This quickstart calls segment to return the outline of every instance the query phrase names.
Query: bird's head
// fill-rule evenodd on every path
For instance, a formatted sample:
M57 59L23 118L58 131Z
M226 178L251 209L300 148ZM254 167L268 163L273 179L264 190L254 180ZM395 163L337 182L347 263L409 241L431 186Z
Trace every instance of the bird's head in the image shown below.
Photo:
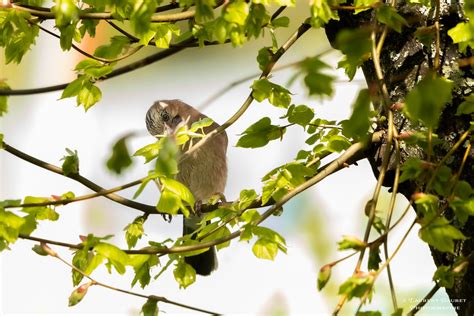
M188 105L178 100L162 100L156 102L151 106L146 115L146 126L151 135L171 135L175 133L177 129L185 124L188 124L192 114L190 110L192 108Z

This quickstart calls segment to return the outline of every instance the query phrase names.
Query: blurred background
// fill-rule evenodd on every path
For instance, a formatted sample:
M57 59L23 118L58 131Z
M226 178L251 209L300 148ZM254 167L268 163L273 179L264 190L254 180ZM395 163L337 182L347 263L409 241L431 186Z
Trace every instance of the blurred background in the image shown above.
M136 71L98 84L104 96L102 100L87 112L75 106L75 99L58 100L62 92L9 98L10 110L0 121L0 131L8 144L49 163L60 165L66 148L77 150L80 158L80 173L104 187L109 188L143 177L150 167L137 157L131 170L119 177L106 170L105 163L116 140L130 132L140 132L131 142L131 152L154 140L145 132L144 114L155 100L178 98L196 107L221 124L238 109L248 94L252 81L258 77L257 52L262 47L271 45L271 37L267 34L263 39L252 41L241 48L233 48L229 45L187 49L175 55ZM185 290L179 290L170 270L143 291L136 285L135 291L163 296L173 300L226 314L273 315L329 315L336 306L338 285L352 274L356 259L347 260L334 268L331 280L322 292L317 291L317 272L322 265L349 254L335 251L343 233L362 237L365 226L364 206L374 190L375 179L366 160L344 169L286 204L282 216L270 218L264 225L280 232L287 239L288 255L279 253L274 262L254 258L250 244L233 241L230 247L219 252L219 269L209 277L198 277L197 282ZM91 288L83 301L73 308L67 307L67 299L73 289L70 268L50 257L40 257L31 251L32 241L19 240L0 255L0 315L92 314L137 315L143 303L142 299L96 287ZM230 142L228 153L229 179L225 194L228 200L235 200L243 188L261 191L261 177L273 168L293 159L304 144L305 136L300 126L290 128L282 141L274 141L262 149L235 148L240 133L263 116L270 116L275 123L285 112L266 103L254 103L241 119L227 130ZM123 228L141 213L101 198L57 208L61 216L59 222L41 222L34 236L74 243L79 242L79 235L94 234L100 236L114 234L113 243L126 248ZM73 67L83 57L74 51L62 53L57 39L42 32L34 49L25 56L21 65L6 65L0 59L0 79L7 79L11 88L25 88L45 86L71 81L75 78ZM0 199L20 199L27 195L40 196L61 195L69 190L79 195L90 193L88 189L73 181L36 167L5 152L0 152ZM414 230L392 265L399 303L407 311L434 286L431 278L435 269L427 246L420 241ZM350 84L342 71L335 69L341 55L334 51L323 55L322 59L333 67L331 73L339 78L333 98L322 100L308 97L304 86L298 81L291 86L294 104L305 104L314 107L317 117L334 120L348 118L355 95L365 84L360 73ZM322 30L309 30L278 63L284 65L324 52L330 48ZM145 246L147 240L161 241L169 237L178 237L181 232L181 218L175 218L169 225L159 216L152 216L145 224L146 237L137 246ZM377 283L377 291L369 309L381 309L385 315L392 312L387 280L384 273ZM440 291L419 315L454 314L444 290ZM92 274L99 281L121 288L129 288L133 273L109 275L102 266ZM288 29L278 29L277 36L281 44L307 16L306 7L298 9L286 9L285 14L293 21ZM85 40L80 46L91 53L115 32L102 22L96 38ZM204 104L211 95L235 81L253 74L255 78L232 88L211 103ZM393 233L389 248L393 250L414 217L411 213ZM155 204L158 199L158 190L150 184L138 200L144 203ZM285 85L295 71L290 68L273 73L272 81ZM170 315L182 315L190 312L170 305L159 304L160 310ZM389 200L389 194L385 189L378 210L385 210ZM133 58L140 58L157 50L148 46ZM400 196L395 217L405 208L407 201ZM64 258L71 259L71 251L54 247ZM358 305L351 302L342 311L343 316ZM120 193L130 198L136 192L133 188ZM53 29L52 23L45 23L46 27Z

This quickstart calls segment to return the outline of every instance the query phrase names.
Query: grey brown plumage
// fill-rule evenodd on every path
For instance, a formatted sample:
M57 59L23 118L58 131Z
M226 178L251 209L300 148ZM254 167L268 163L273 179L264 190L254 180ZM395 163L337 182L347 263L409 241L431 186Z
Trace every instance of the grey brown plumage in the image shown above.
M212 196L217 193L223 193L226 184L227 176L227 169L226 154L228 141L226 133L223 132L204 144L178 165L179 172L176 177L176 179L187 186L193 194L196 200L204 203ZM194 122L198 121L206 116L187 104L179 100L162 100L154 103L147 113L146 118L147 129L153 135L172 134L176 128L184 124L191 126ZM196 256L186 257L186 262L193 266L197 273L203 275L208 275L217 268L217 259L215 247L207 251ZM200 216L192 215L183 220L183 234L189 234L198 228L198 224L201 219ZM205 128L203 132L207 133L219 126L216 122L210 126Z

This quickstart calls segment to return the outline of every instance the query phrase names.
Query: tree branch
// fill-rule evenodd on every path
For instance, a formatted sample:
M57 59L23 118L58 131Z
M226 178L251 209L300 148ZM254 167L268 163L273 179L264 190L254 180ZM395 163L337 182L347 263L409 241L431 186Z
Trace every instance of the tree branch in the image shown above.
M130 200L116 194L110 193L102 193L105 191L107 192L107 190L88 179L84 177L79 174L75 174L65 175L62 169L54 165L45 162L29 155L3 142L3 146L4 150L17 157L21 159L29 162L37 166L55 173L72 179L82 184L92 190L109 199L118 203L141 211L145 213L158 213L155 207L150 205L145 204Z
M262 206L259 198L246 208L249 209L272 205L267 211L263 213L259 220L255 224L257 226L278 210L287 202L294 197L308 188L318 183L331 174L345 167L348 162L355 162L355 157L359 157L360 153L363 152L368 144L366 143L358 142L349 147L342 155L330 163L320 169L320 172L284 196L277 203L272 202ZM172 253L179 253L186 252L208 248L234 239L240 236L241 230L234 232L227 236L219 239L188 246L179 246L168 248L147 247L136 250L122 250L128 254L157 254L164 255ZM83 244L73 244L20 234L19 238L52 244L73 249L83 249ZM380 142L383 133L378 132L372 135L372 142ZM208 208L215 209L219 208L215 205L202 205L208 211L212 211Z
M64 259L60 256L45 243L42 242L41 245L42 249L46 251L49 255L59 260L77 272L91 281L91 285L98 285L105 288L119 292L134 296L165 303L181 307L187 309L197 311L208 314L215 315L219 315L217 313L174 301L173 301L161 296L151 295L146 295L131 291L111 286L107 284L98 281L93 278L88 274L78 268Z
M176 22L190 19L194 17L196 12L194 11L182 11L184 12L165 14L156 14L151 17L150 22ZM31 15L43 19L41 20L55 19L55 13L50 10L40 10L14 4L12 4L12 9L16 10L30 13ZM82 20L86 19L97 20L115 20L111 12L85 12L81 11L77 17ZM224 1L220 1L221 4ZM216 7L220 5L218 4Z

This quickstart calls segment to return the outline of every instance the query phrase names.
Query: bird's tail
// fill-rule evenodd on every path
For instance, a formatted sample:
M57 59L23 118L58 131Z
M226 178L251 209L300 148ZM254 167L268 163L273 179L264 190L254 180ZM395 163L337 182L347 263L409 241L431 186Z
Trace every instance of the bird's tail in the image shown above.
M185 262L191 265L195 270L197 274L205 276L210 275L212 271L216 270L218 266L216 248L213 246L207 251L194 256L185 257ZM191 234L199 227L198 223L200 222L202 218L196 215L192 215L187 218L183 218L183 235Z

